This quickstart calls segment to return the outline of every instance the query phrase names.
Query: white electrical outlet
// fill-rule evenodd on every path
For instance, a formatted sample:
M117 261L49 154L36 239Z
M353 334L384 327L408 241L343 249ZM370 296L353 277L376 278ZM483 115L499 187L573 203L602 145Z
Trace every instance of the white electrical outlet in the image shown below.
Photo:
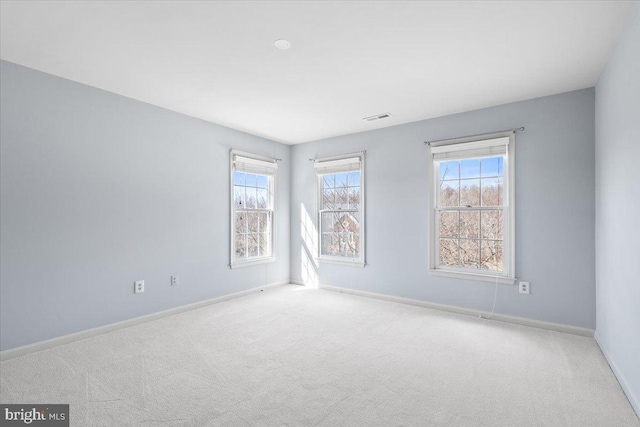
M530 282L522 281L520 281L519 284L519 293L529 295L530 293Z
M134 293L136 294L145 292L144 291L144 280L134 281Z
M171 275L171 286L175 286L178 285L178 276L173 275L172 277Z

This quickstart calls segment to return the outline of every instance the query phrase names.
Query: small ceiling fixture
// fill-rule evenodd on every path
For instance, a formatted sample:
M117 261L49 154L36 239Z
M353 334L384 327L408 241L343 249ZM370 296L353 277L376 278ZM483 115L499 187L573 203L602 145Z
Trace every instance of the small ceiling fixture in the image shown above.
M382 113L376 115L363 118L363 120L370 122L391 117L391 114L389 113Z
M282 50L286 50L290 48L291 47L291 43L287 40L283 39L279 39L274 42L274 46L279 49Z

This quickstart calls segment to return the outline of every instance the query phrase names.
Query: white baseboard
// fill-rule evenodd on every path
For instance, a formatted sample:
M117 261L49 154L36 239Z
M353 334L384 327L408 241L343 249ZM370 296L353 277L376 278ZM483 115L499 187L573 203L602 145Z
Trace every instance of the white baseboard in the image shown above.
M626 396L639 418L640 418L640 401L628 384L625 377L611 357L609 352L599 339L596 330L594 337L603 354Z
M491 313L483 311L455 306L436 303L384 294L376 293L320 284L318 288L334 291L400 303L414 305L434 309L449 312L477 317L488 317ZM587 328L537 320L533 319L494 313L489 320L495 320L527 326L556 331L593 338L595 330ZM292 280L291 284L302 284L301 282Z
M285 280L258 287L201 301L126 320L78 332L27 345L6 350L0 352L0 361L4 361L25 355L99 335L158 319L229 300L244 296L264 290L289 284L290 280Z

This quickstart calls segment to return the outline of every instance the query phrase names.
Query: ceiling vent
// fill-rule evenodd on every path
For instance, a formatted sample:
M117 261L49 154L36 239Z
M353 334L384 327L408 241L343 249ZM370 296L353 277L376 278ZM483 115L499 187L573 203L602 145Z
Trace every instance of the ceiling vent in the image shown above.
M372 116L366 117L362 120L370 122L388 118L392 116L391 115L390 113L383 113Z

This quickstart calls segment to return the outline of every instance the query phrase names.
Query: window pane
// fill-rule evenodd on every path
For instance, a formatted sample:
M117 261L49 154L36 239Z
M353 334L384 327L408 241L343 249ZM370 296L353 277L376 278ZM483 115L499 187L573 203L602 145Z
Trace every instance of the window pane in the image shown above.
M235 217L235 232L238 233L246 233L247 231L247 224L248 224L246 212L236 212Z
M471 159L469 160L464 160L460 162L460 179L471 178L476 178L480 177L480 159Z
M338 173L336 174L335 175L335 187L339 187L346 186L347 184L347 173Z
M322 255L339 255L339 239L337 233L322 233L321 251Z
M246 187L246 208L249 209L255 209L256 207L256 201L257 197L256 188L252 187Z
M323 175L323 187L326 188L333 188L335 185L335 174L325 174L327 175Z
M502 206L504 202L503 201L503 178L483 178L482 181L482 206Z
M462 238L475 239L479 238L479 211L460 211L460 237Z
M359 210L360 208L360 187L350 187L349 190L349 209L355 209Z
M362 215L358 212L359 213L351 213L350 216L353 220L353 228L350 229L355 232L360 233L360 226L361 220L360 215Z
M268 177L264 175L257 175L257 187L262 188L268 188Z
M360 186L360 171L357 171L353 172L349 172L348 175L348 181L347 181L349 186Z
M337 216L337 222L335 225L335 231L343 234L353 230L354 226L354 220L350 218L350 214L346 213L347 214L342 214Z
M256 212L258 223L258 230L256 231L263 232L268 232L268 221L269 213L267 212L258 212L257 214Z
M257 190L257 208L267 208L267 189L260 188L258 189Z
M457 238L459 231L459 222L458 211L448 211L440 213L440 237L450 237Z
M335 207L335 190L333 189L327 189L325 188L323 192L323 198L322 205L323 203L322 209L334 209Z
M247 251L248 249L248 257L257 257L259 254L259 239L260 233L250 233L247 236L248 243L247 241L248 246Z
M260 233L259 236L259 256L270 256L270 254L269 233Z
M234 186L234 199L235 207L238 208L244 208L245 206L245 187L241 186Z
M335 228L336 224L339 224L339 218L338 214L331 212L325 212L321 214L322 228L323 233L339 231Z
M340 255L347 257L359 257L359 233L344 233L340 235Z
M460 206L470 206L472 207L480 205L480 179L467 179L460 181L461 188L460 189Z
M349 193L348 191L348 187L337 187L335 191L336 200L335 201L335 208L338 209L348 209L348 197Z
M482 239L494 239L503 240L503 223L502 218L503 212L499 210L490 210L481 212L482 226Z
M254 186L254 188L257 184L257 179L256 175L247 173L246 176L246 185L249 186Z
M480 251L479 240L460 240L460 258L461 266L467 268L479 268L480 260Z
M459 179L459 161L452 161L450 162L444 162L440 163L440 179L442 180Z
M253 212L248 212L247 214L248 230L249 233L258 232L259 230L259 216L258 218L259 213Z
M245 185L245 173L243 172L234 171L233 182L234 185Z
M440 245L439 264L442 266L454 267L458 266L459 253L458 252L458 240L450 239L440 239Z
M359 221L359 213L350 213L346 212L344 213L326 212L322 214L322 232L325 233L331 232L338 233L358 233L360 228Z
M246 255L245 235L243 234L237 234L235 237L235 259L241 259L245 258L247 254Z
M503 157L494 157L492 158L486 158L481 160L481 165L482 177L494 177L503 175Z
M482 241L481 246L481 268L483 269L495 271L503 271L503 245L501 241Z
M340 226L337 230L344 232L358 233L360 228L360 213L345 213L339 216L339 222Z
M445 207L452 207L459 206L459 181L442 181L440 189L440 206Z

